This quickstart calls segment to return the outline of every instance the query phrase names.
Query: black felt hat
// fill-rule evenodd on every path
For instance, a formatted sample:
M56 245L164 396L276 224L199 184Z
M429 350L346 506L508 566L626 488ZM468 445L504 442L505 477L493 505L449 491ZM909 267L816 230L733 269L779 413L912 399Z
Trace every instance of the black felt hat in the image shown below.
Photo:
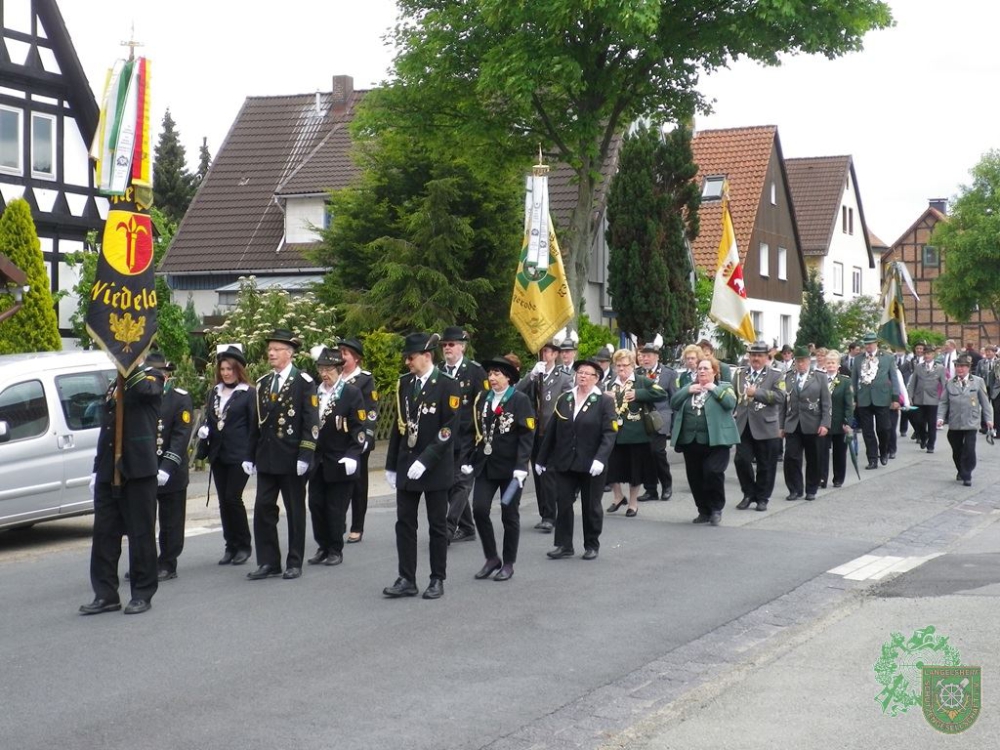
M236 345L229 345L228 347L217 351L216 356L217 361L227 358L231 359L237 362L242 366L246 367L246 360L241 350Z
M345 361L342 355L338 349L332 349L328 347L324 347L315 360L317 366L332 367L343 367Z
M267 342L275 341L287 344L297 350L301 347L301 343L293 334L289 329L275 329L271 335L264 340Z
M417 333L407 334L404 343L402 352L403 356L413 354L431 352L435 350L441 337L437 334Z
M480 363L483 368L487 373L491 370L498 370L504 373L509 379L511 384L518 382L520 375L518 370L512 362L504 357L499 356L492 359L486 360Z
M337 343L337 347L345 347L350 349L356 353L360 358L364 358L364 352L362 344L357 339L351 338L340 339Z
M468 342L469 338L468 334L461 326L447 326L444 330L439 339L442 342Z

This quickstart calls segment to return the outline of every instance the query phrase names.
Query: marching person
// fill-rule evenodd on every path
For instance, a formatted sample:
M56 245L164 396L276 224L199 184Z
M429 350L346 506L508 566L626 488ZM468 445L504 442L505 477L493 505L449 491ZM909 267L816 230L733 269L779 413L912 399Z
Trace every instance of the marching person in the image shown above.
M984 380L989 398L995 414L1000 406L1000 361L997 357L998 346L988 343L985 347L985 353L975 369L975 374Z
M734 415L740 440L735 452L734 462L742 493L742 499L736 509L744 510L756 503L756 511L766 511L775 484L778 456L781 449L781 440L779 436L780 415L784 408L786 396L783 372L775 367L769 367L769 350L765 341L757 340L749 348L750 366L736 369L732 385L737 401Z
M555 473L542 474L537 471L537 456L547 427L559 396L573 387L573 378L558 365L558 346L551 340L543 346L540 352L541 360L536 363L529 376L519 381L516 388L524 393L529 399L534 408L537 428L532 451L532 461L536 499L540 520L534 528L544 533L549 533L553 531L557 513L557 490Z
M184 547L187 489L189 481L189 460L188 449L193 428L192 419L193 405L191 397L186 390L175 387L172 375L176 368L173 364L166 361L161 353L155 351L146 359L146 365L159 368L164 377L164 390L158 423L157 453L159 464L157 475L157 497L159 532L158 581L175 579L177 575L177 561Z
M92 615L121 609L118 572L122 535L128 536L131 597L124 614L139 614L149 610L158 585L155 529L158 462L156 451L157 425L163 390L163 375L153 367L139 365L124 382L124 394L119 394L117 380L111 384L106 394L91 484L94 501L93 537L90 566L90 577L95 599L79 608L80 615ZM121 486L114 486L115 462L116 400L123 398L123 425L120 468Z
M920 448L926 449L928 453L934 453L936 444L938 408L947 382L944 365L935 360L936 350L932 344L925 344L924 348L923 361L915 366L909 380L907 387L910 403L916 408L911 417Z
M395 582L383 590L384 596L392 598L414 596L419 592L416 585L418 508L421 494L425 500L430 539L430 583L422 595L426 600L443 597L448 547L447 522L449 490L455 477L456 433L460 426L461 393L458 381L443 374L434 365L434 352L439 338L437 334L413 333L406 337L402 352L409 372L399 379L396 392L397 428L391 433L386 460L386 482L396 491L397 519L395 527L398 562L398 576Z
M825 438L820 440L820 488L826 488L829 477L830 457L832 452L833 471L832 486L838 488L843 485L846 475L846 459L848 448L847 441L852 432L851 424L854 412L854 397L850 378L840 373L841 359L838 351L832 350L827 353L824 363L828 380L827 386L830 392L832 412L830 430Z
M546 553L551 560L574 556L573 537L574 518L573 505L578 492L580 496L584 548L583 559L592 560L598 558L603 520L601 501L607 467L618 428L613 399L603 395L598 385L601 374L600 365L592 360L581 360L574 363L576 374L574 388L558 397L552 416L549 420L538 456L536 470L543 475L547 469L556 473L558 506L553 549Z
M852 379L856 402L855 413L863 434L868 462L867 470L877 469L880 463L885 466L889 460L891 422L890 411L899 409L899 395L894 356L878 352L878 340L875 333L869 332L863 336L864 353L855 358Z
M461 467L462 474L474 476L473 513L485 556L485 564L474 576L478 581L494 575L494 580L505 581L512 577L519 544L519 504L534 440L535 420L534 411L527 396L514 388L520 377L516 355L509 354L482 363L488 377L490 390L477 395L473 413L477 445L472 464ZM490 512L493 498L499 490L501 497L501 519L504 531L501 557L498 553Z
M840 373L848 377L852 376L853 369L855 360L861 355L862 347L860 341L853 341L848 346L848 352L842 356L840 364ZM792 347L788 347L790 353Z
M672 412L670 400L676 388L677 374L672 368L660 362L660 354L662 347L662 336L657 334L652 342L648 342L640 349L639 358L642 368L637 372L660 386L666 395L665 399L657 402L652 406L660 415L662 423L655 434L649 436L652 459L646 471L644 485L645 492L637 498L640 502L658 499L666 501L672 498L672 477L667 454L667 444L672 428ZM660 493L656 491L659 482Z
M291 359L301 344L288 329L276 329L267 340L267 355L272 371L258 379L256 389L259 436L256 447L257 490L254 513L254 529L258 568L247 575L251 581L281 575L286 581L301 577L306 535L306 475L313 465L318 431L316 387L312 377L296 368ZM288 543L284 574L277 528L279 515L277 500L280 493L285 509Z
M682 359L683 367L679 370L675 390L685 385L696 382L696 373L698 360L703 356L701 348L696 345L692 344L683 348L682 355Z
M472 454L475 449L472 410L477 395L489 389L485 371L480 365L464 356L469 339L468 333L459 326L449 326L442 333L440 343L444 357L442 371L458 383L460 398L459 420L454 440L455 457L454 462L455 475L449 493L447 521L449 542L475 541L475 529L469 499L472 488L472 478L461 473L461 466L471 463Z
M811 366L811 355L808 347L795 347L795 370L785 375L786 394L785 407L781 412L780 425L780 435L785 441L785 451L783 467L785 482L790 494L785 499L791 501L801 499L804 491L806 500L815 501L821 478L819 454L820 440L828 434L832 420L832 407L829 380L825 373L814 371ZM805 461L805 480L804 487L802 470L803 454Z
M349 338L338 341L339 351L345 362L340 375L345 383L357 387L361 392L366 413L365 442L359 467L356 473L350 501L351 511L351 525L346 543L357 543L362 541L368 502L369 482L369 458L375 443L375 432L379 414L378 407L378 394L371 372L362 369L364 351L361 343L357 339Z
M205 422L199 429L198 457L208 460L218 496L221 523L225 549L219 565L241 565L250 559L252 552L251 533L242 494L254 467L258 432L257 423L256 391L247 378L245 357L238 346L230 345L216 353L215 383L208 395L205 411Z
M316 469L309 480L308 501L314 537L318 546L317 552L308 560L309 564L339 565L343 560L344 541L347 507L351 501L368 436L366 432L367 421L362 392L358 388L346 382L342 375L345 359L338 350L321 347L317 354L316 365L321 380L317 387L319 435L316 445Z
M569 331L559 346L559 353L560 363L564 371L569 374L574 371L574 364L576 360L578 350L579 334L575 331Z
M972 485L972 473L977 465L976 442L981 420L985 422L988 431L993 429L993 411L983 379L971 374L972 358L964 354L957 357L955 361L956 376L946 383L939 410L937 424L939 428L946 424L949 428L947 437L952 449L952 457L958 473L956 479L968 487Z
M683 453L688 482L699 513L692 522L696 524L709 523L713 526L720 525L725 502L725 471L728 466L731 446L739 444L740 437L733 415L737 402L737 397L730 384L719 380L720 371L719 362L713 358L704 358L697 363L697 381L679 388L672 398L674 417L672 440L675 451Z
M606 511L612 514L627 503L626 517L637 516L639 490L645 478L646 467L650 464L650 439L643 422L643 412L668 397L663 388L647 377L635 374L635 356L632 351L621 349L615 352L612 359L616 377L605 393L613 398L618 428L610 459L607 481L612 487L613 499ZM623 485L628 485L628 497L624 496Z

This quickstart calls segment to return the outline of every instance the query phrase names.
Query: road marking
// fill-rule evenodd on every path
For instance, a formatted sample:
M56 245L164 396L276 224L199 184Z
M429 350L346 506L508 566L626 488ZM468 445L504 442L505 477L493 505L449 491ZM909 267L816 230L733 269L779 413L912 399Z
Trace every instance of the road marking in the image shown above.
M878 580L890 574L907 572L944 553L939 552L928 555L904 557L892 556L865 555L828 571L831 574L841 576L848 580Z
M221 526L203 526L201 527L191 527L185 529L184 538L213 533L221 531Z

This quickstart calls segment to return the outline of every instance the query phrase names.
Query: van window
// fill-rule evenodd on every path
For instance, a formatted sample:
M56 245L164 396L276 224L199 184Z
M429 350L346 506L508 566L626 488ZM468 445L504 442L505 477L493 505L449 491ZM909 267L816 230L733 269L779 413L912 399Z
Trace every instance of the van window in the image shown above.
M49 420L44 390L40 381L28 381L10 386L0 393L0 419L8 423L10 431L11 441L29 438L44 434L48 430Z
M79 373L57 376L55 382L61 405L69 429L76 430L96 428L100 426L101 409L108 386L115 376L114 371Z

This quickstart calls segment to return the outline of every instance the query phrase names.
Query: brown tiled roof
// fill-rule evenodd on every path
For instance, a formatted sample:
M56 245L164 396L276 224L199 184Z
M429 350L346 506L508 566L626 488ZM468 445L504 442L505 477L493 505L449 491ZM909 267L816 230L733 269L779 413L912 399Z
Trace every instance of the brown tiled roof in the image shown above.
M786 159L786 169L804 255L827 255L833 231L840 214L844 189L851 160L849 155Z
M872 247L873 251L877 249L883 251L889 246L870 230L868 230L868 237L870 246Z
M360 171L351 158L352 143L347 121L335 125L304 161L275 191L279 195L323 194L330 190L348 187Z
M332 93L320 94L317 112L317 94L247 98L185 216L160 269L167 273L205 273L307 269L314 265L294 246L282 247L284 225L282 209L274 200L276 192L320 192L327 187L337 187L343 179L342 170L334 169L328 181L319 176L323 167L335 163L342 168L343 161L329 155L334 146L343 145L346 160L346 126L365 91L354 91L347 109L331 107ZM316 158L316 169L308 163Z
M695 133L692 142L694 161L700 166L696 180L701 188L705 176L726 175L729 183L730 207L738 248L743 260L748 249L764 187L767 168L777 136L777 127L772 125L701 131ZM722 229L722 216L721 201L704 202L699 210L700 232L692 246L695 262L698 267L715 272Z

